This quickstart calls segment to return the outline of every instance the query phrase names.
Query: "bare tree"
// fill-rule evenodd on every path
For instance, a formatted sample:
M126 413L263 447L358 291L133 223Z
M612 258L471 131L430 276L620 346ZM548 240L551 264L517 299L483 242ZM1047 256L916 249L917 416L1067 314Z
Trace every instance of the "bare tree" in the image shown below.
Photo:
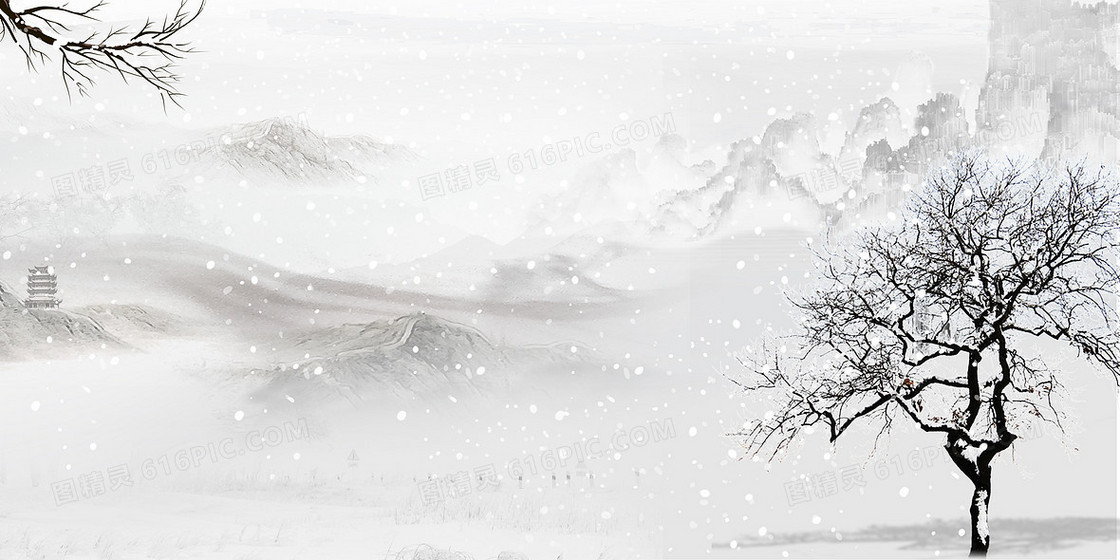
M883 436L896 421L911 423L926 432L944 434L947 455L973 485L971 555L985 556L989 547L988 508L992 487L992 460L1038 422L1048 422L1065 432L1060 404L1063 372L1034 352L1041 338L1063 344L1120 381L1120 342L1114 298L1120 279L1115 263L1120 217L1120 191L1111 175L1076 164L1057 171L1012 161L993 163L974 153L958 158L913 195L897 225L867 229L816 251L818 284L803 293L789 295L800 325L792 336L773 338L748 350L739 358L749 371L746 379L732 379L744 390L765 396L768 412L738 433L750 453L773 461L811 427L823 427L832 443L858 423L871 423Z
M0 196L0 242L10 239L19 239L34 229L32 217L35 211L34 205L28 196L21 194L8 194Z
M179 40L178 35L199 17L205 4L204 0L195 9L183 0L174 14L159 21L148 19L139 27L117 26L75 34L73 26L99 24L98 13L108 4L101 0L84 9L70 8L68 4L55 5L43 4L15 7L13 0L0 0L0 42L8 38L23 52L29 70L35 71L50 58L52 50L60 56L62 76L68 95L86 96L95 82L94 73L104 71L118 74L126 83L135 78L158 91L165 108L168 101L179 107L179 98L183 95L178 89L179 76L176 71L176 64L192 51L190 44Z

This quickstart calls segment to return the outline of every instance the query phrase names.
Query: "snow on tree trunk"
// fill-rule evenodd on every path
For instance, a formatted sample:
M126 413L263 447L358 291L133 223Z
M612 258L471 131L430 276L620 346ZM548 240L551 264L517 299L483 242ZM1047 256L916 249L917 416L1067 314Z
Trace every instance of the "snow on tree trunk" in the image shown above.
M973 484L974 488L969 510L971 521L971 538L970 557L986 557L990 545L989 518L989 506L991 491L991 462L998 450L993 451L986 443L976 446L967 445L961 438L949 440L946 449L955 465L962 471Z
M970 556L975 557L986 557L989 548L990 538L988 523L988 512L990 497L990 470L981 468L981 475L976 482L970 511L972 526L972 532Z

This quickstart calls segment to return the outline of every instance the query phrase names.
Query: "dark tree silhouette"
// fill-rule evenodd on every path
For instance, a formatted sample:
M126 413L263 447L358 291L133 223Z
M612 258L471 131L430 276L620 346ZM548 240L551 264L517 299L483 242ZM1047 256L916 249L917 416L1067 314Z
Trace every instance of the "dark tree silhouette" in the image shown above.
M137 27L110 27L76 34L73 27L99 25L98 12L108 4L102 0L84 9L70 8L68 4L19 6L13 0L0 0L0 41L10 40L24 55L29 70L36 71L56 52L61 60L61 73L68 95L86 96L95 81L95 73L105 71L117 74L126 82L135 79L156 89L166 109L167 102L180 106L179 98L183 95L178 89L179 76L176 71L176 64L192 51L190 44L179 40L178 34L198 19L206 0L201 0L197 8L192 8L186 0L182 0L175 13L159 21L150 19Z
M994 163L975 153L957 158L911 197L897 225L866 229L816 251L818 284L789 298L800 322L793 336L772 338L746 350L739 359L749 369L746 379L731 379L744 390L765 395L766 416L738 432L750 454L773 461L809 427L822 427L832 443L859 422L874 423L882 436L898 420L944 436L948 456L973 485L971 555L985 556L989 547L988 508L992 487L992 460L1039 421L1063 428L1061 371L1034 353L1041 338L1064 344L1120 381L1120 341L1114 297L1120 282L1116 264L1120 206L1116 181L1104 171L1076 165L1054 170L1012 161Z

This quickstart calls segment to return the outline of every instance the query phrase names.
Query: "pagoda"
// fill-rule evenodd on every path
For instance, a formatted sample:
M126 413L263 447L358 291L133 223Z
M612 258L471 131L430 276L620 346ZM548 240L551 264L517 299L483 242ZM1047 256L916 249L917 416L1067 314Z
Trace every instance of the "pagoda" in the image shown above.
M53 268L48 266L37 266L28 269L27 285L28 297L24 304L27 309L57 309L62 301L57 298L58 289L57 284L57 277L53 272Z

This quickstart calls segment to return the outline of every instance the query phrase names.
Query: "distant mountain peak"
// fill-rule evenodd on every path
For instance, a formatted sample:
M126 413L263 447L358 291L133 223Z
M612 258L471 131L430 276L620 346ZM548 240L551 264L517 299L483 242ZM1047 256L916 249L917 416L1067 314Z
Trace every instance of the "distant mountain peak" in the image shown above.
M284 179L296 182L329 182L355 180L362 182L375 179L377 173L395 164L417 160L418 156L405 146L381 141L368 136L329 136L318 132L301 119L276 117L232 126L220 131L220 142L203 149L203 160L218 168L232 169L239 173Z

